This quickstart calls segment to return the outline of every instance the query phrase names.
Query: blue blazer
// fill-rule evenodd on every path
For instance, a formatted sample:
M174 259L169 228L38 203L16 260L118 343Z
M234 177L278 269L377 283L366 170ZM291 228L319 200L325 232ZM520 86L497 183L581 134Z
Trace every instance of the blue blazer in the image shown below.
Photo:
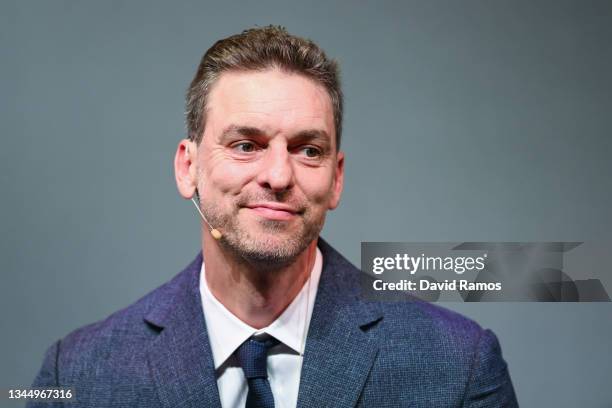
M306 344L298 397L298 407L516 407L517 403L512 384L495 335L466 318L432 304L420 301L382 302L365 301L360 296L360 278L363 274L320 238L324 263ZM78 402L67 406L84 407L199 407L220 407L220 403L211 351L199 291L199 273L203 257L200 253L191 264L169 282L151 292L135 303L101 321L76 330L48 348L41 370L32 385L36 387L54 386L73 387ZM31 402L28 407L58 407L63 405Z

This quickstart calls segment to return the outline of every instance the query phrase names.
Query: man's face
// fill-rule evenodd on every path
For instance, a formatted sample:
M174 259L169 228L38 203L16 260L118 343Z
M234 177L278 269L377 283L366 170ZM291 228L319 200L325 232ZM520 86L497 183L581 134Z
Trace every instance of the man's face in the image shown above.
M223 234L222 243L248 261L281 265L292 261L320 234L327 209L333 209L338 205L343 185L343 154L337 152L332 104L329 96L324 88L306 77L273 69L264 71L232 72L223 73L214 85L209 95L205 129L197 160L198 190L201 196L202 210L212 226L221 230Z

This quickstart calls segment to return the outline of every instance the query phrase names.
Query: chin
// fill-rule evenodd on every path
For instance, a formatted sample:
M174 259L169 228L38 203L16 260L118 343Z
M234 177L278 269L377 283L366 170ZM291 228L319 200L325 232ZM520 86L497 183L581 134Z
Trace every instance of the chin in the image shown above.
M277 253L291 253L298 250L300 246L300 239L295 239L300 235L280 232L264 233L252 234L248 247L249 246L262 252Z
M295 261L302 251L301 248L289 245L286 242L275 245L269 241L264 243L260 241L256 243L251 242L252 245L245 245L239 248L236 248L241 257L253 265L259 266L263 269L269 270L288 265Z
M252 263L265 265L268 267L281 266L292 262L303 252L310 242L305 242L305 238L302 231L278 231L262 230L258 228L257 230L235 230L236 234L229 236L223 241L227 247L244 259Z

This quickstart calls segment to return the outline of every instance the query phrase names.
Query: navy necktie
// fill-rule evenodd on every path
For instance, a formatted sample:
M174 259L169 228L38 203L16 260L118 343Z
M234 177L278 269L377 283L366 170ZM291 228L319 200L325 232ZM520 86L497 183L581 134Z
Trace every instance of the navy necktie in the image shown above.
M274 408L274 400L272 392L267 376L267 359L268 349L278 344L280 342L273 338L263 341L258 341L252 337L247 340L237 349L236 354L238 362L242 368L248 383L248 391L246 403L246 408Z

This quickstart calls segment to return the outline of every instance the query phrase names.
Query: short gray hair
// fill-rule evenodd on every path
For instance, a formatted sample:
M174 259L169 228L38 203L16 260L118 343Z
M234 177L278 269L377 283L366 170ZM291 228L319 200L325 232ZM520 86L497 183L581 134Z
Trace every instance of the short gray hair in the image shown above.
M222 73L228 71L259 71L275 67L310 78L326 89L332 102L336 139L336 144L339 150L341 137L343 108L343 97L340 83L338 63L334 59L329 59L321 48L310 40L292 35L283 27L270 25L265 27L249 29L216 42L204 55L186 94L186 122L189 139L199 144L202 139L206 120L205 113L208 96L213 85Z

